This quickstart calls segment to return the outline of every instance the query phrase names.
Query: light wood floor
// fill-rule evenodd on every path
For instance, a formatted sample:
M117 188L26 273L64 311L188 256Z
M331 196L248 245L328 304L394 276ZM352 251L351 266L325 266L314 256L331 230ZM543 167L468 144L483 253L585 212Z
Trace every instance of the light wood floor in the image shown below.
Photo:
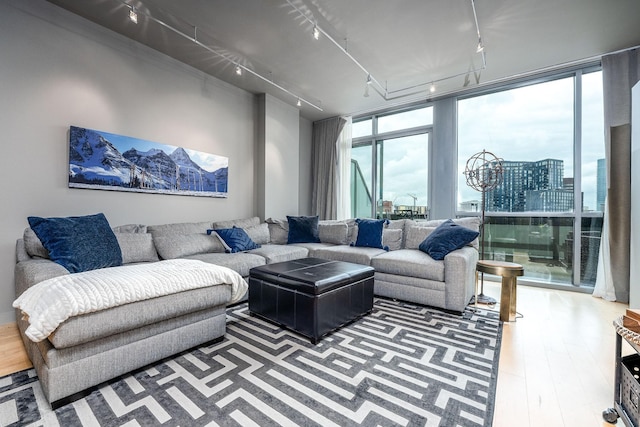
M2 376L32 367L32 365L28 358L18 331L17 327L15 323L0 325L0 376Z
M601 411L613 405L615 342L615 331L612 325L614 319L624 313L627 305L605 301L586 294L529 287L518 285L517 296L518 300L517 309L524 316L511 323L504 323L499 368L494 427L561 426L587 427L592 426L611 426L602 420ZM0 325L0 376L30 367L15 324ZM500 284L485 282L484 293L499 300L500 294ZM633 350L625 346L624 353L629 355Z
M623 314L628 306L624 304L605 301L587 294L522 286L517 287L517 310L524 317L503 324L503 337L500 357L496 403L493 427L573 426L577 427L610 426L600 416L603 410L613 405L615 353L615 330L612 324L613 320ZM485 293L499 300L501 285L485 282ZM632 354L632 349L625 344L624 354Z

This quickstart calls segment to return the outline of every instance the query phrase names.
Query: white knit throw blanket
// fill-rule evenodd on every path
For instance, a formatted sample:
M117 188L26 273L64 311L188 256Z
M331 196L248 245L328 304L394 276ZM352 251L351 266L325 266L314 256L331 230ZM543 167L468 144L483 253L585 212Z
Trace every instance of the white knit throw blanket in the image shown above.
M228 268L195 260L176 259L157 262L106 268L61 276L46 280L29 288L13 302L13 307L20 309L30 324L25 333L34 342L42 341L50 335L59 325L70 317L89 313L129 303L199 288L223 284L232 284L232 299L230 304L239 300L246 292L248 285L238 273Z

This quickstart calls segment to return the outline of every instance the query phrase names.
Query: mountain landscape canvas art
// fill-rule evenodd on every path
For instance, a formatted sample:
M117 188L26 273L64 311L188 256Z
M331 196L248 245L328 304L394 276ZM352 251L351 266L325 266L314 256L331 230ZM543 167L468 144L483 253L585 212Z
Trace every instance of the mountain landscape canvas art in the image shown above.
M227 197L228 187L228 158L179 147L171 146L95 130L71 126L69 136L69 187L76 188L158 193L213 197Z

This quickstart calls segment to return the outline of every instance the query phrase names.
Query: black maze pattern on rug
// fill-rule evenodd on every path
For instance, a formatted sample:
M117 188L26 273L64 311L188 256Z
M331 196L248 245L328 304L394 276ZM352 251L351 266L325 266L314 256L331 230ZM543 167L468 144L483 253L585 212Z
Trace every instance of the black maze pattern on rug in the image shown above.
M325 337L315 347L301 336L248 314L247 303L228 309L227 333L223 342L194 350L105 386L83 399L48 413L37 382L28 382L15 398L16 405L37 413L51 425L71 426L75 425L132 426L142 425L197 426L352 426L490 426L492 422L502 326L495 312L469 309L461 316L410 304L377 298L372 313ZM2 405L11 406L10 396L0 388L0 418Z

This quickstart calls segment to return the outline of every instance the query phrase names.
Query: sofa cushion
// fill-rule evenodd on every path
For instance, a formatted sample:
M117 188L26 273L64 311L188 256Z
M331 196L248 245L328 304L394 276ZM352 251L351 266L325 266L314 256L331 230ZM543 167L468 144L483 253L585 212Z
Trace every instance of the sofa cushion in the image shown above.
M359 218L355 220L358 227L357 239L353 245L357 247L367 247L383 249L382 240L383 229L388 220L383 219L379 220L369 219L361 219Z
M270 239L270 243L275 244L280 244L282 245L287 244L289 228L288 227L288 221L285 219L275 219L269 218L265 221L268 225Z
M454 223L452 220L448 220L437 227L419 246L419 250L429 254L434 260L443 260L447 254L468 244L478 237L479 232Z
M453 222L475 231L479 231L480 223L480 218L476 217L463 217L461 218L456 218L452 219ZM410 220L406 220L405 230L411 226L422 227L430 227L434 228L449 220L445 219L439 219L441 220L418 221ZM475 238L469 245L477 249L478 249L479 245L479 240Z
M270 243L270 235L269 228L267 223L261 223L261 224L254 226L243 228L244 230L251 239L253 241L257 244L261 245L262 244L266 244Z
M425 238L435 230L436 226L425 226L409 225L406 230L405 235L405 244L404 249L418 249L420 244L424 241Z
M147 326L168 319L203 310L210 310L215 307L226 306L231 299L231 286L222 284L177 293L131 303L79 316L73 316L62 323L47 339L58 349L67 348Z
M113 228L114 233L147 233L147 226L143 224L124 224L126 225L122 225L114 227Z
M370 265L378 272L396 275L414 277L442 282L445 280L445 267L443 261L436 261L428 255L418 250L410 249L402 249L381 254L373 258Z
M122 265L122 254L116 238L104 214L99 214L74 217L56 218L27 217L31 228L48 251L50 259L63 266L72 273Z
M267 264L294 260L308 257L309 250L301 246L291 245L278 245L266 244L257 249L254 249L248 252L252 254L259 255L265 258Z
M186 222L184 223L174 223L158 225L153 225L147 226L147 231L152 234L155 239L158 235L167 234L201 234L205 233L207 229L211 228L211 222Z
M347 223L348 229L348 236L347 241L348 243L353 242L357 239L358 229L357 222L356 224L356 219L349 219L345 220L346 225Z
M318 231L318 216L287 216L289 230L287 244L295 243L320 243Z
M383 237L382 242L383 246L388 247L390 251L402 249L403 229L397 229L385 228L383 231Z
M359 247L355 247L344 245L337 245L335 246L315 249L314 257L316 257L331 260L349 262L365 265L370 265L371 259L386 252L382 249L377 248Z
M26 251L30 257L37 257L42 258L49 259L49 252L43 247L42 243L38 237L32 229L28 227L24 231L23 235L23 239Z
M348 238L348 226L346 222L342 221L334 221L324 220L318 222L318 230L319 238L322 243L328 243L344 245L349 243Z
M213 222L211 228L216 229L226 229L236 227L245 229L256 226L260 225L260 217L252 217L250 218L238 219L223 221L219 221Z
M226 249L217 235L207 235L203 230L202 232L191 234L156 234L153 238L154 245L158 253L162 259L170 259L181 258L196 254L209 253L223 253Z
M158 256L152 237L151 233L123 232L117 232L115 235L121 250L122 256L122 263L125 264L140 262L153 262L159 260Z
M257 266L265 265L266 261L264 257L246 252L239 252L237 253L211 253L191 255L185 258L191 259L195 259L214 264L230 268L238 273L243 277L248 277L250 269Z
M302 247L308 250L308 257L312 257L319 258L317 255L316 251L320 249L329 248L336 246L334 244L326 243L295 243L297 244L287 245L290 246L297 246Z
M207 230L207 233L210 234L215 231L219 237L223 240L227 247L226 252L234 253L246 251L259 248L261 246L254 242L242 228L236 227L234 226L233 228L223 229Z
M406 227L407 229L406 224L409 222L405 219L400 219L396 220L390 220L388 226L384 229L398 229L402 230L401 247L401 248L405 248ZM390 246L390 250L396 250L391 248Z

